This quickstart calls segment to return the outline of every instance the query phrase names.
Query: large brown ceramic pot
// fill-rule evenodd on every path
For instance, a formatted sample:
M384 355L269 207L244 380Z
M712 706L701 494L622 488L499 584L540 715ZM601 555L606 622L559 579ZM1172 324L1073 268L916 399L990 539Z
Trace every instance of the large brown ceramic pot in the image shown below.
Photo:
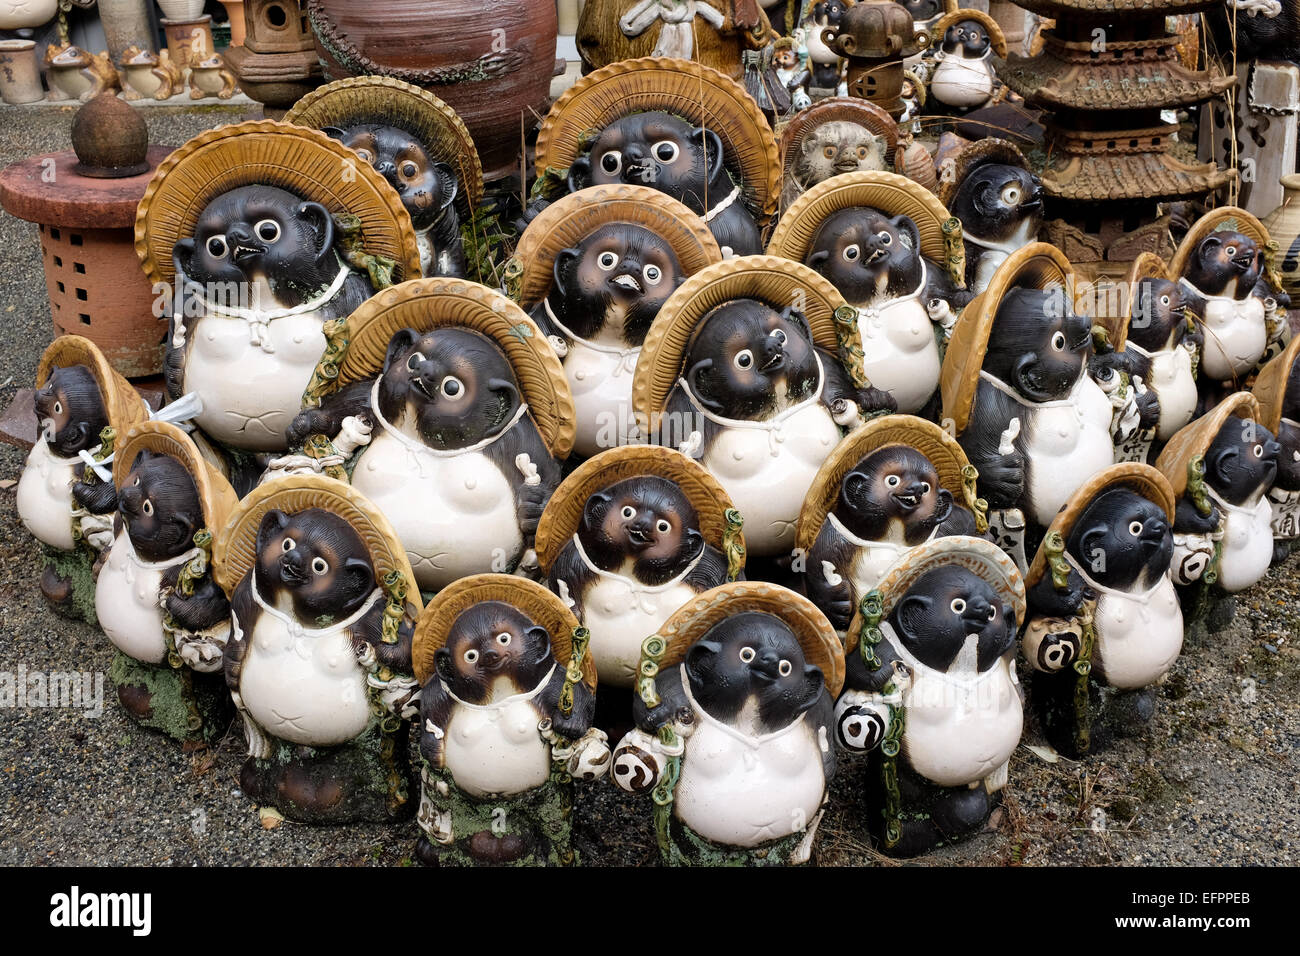
M309 0L307 8L327 80L372 73L388 75L429 89L456 110L470 130L480 155L485 179L498 179L517 169L521 138L521 119L532 126L546 112L555 59L557 20L555 3L535 1L506 4L493 0L370 0L364 4L348 0Z

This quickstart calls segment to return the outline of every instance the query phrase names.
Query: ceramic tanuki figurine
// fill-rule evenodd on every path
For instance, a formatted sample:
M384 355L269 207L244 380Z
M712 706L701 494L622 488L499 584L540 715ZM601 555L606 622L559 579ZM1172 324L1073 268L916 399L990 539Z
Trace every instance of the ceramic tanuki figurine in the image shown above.
M168 99L182 88L182 72L171 60L167 49L157 54L134 45L124 50L119 61L118 70L124 89L124 98L129 101L149 97L161 101Z
M806 598L779 586L756 582L732 582L707 591L676 612L643 646L638 695L633 706L637 725L615 748L610 776L620 789L653 796L657 838L664 863L675 865L777 865L805 863L810 857L836 763L832 703L843 682L845 656L827 620Z
M1272 514L1272 527L1275 540L1274 561L1280 561L1290 553L1300 535L1300 336L1293 339L1283 353L1270 361L1258 375L1253 392L1260 406L1262 424L1274 434L1280 448L1274 485L1268 493Z
M801 261L828 279L857 314L853 351L861 350L864 372L873 385L890 393L901 412L918 413L930 403L939 386L942 344L970 296L959 287L960 266L949 267L950 255L961 250L957 238L960 228L930 192L906 177L884 171L840 175L808 191L786 212L773 235L767 253Z
M343 483L321 476L288 476L262 484L241 501L219 538L214 554L217 579L230 598L231 635L224 654L224 678L243 720L249 755L240 773L240 787L251 799L279 810L286 818L308 823L385 822L409 816L414 806L409 799L408 726L418 688L411 671L411 634L421 601L410 568L390 526L369 501Z
M97 345L79 336L61 335L44 351L38 368L34 404L39 436L26 461L16 492L16 511L25 528L40 541L46 558L40 588L55 609L95 623L93 565L113 539L112 518L118 505L112 479L105 480L88 467L83 453L93 461L104 461L112 452L114 442L128 427L148 417L148 410L138 393L113 370Z
M992 60L994 55L1001 59L1007 57L1007 46L1003 32L995 20L986 13L976 10L964 9L946 14L937 21L932 29L932 35L939 50L934 54L935 62L929 82L931 100L950 110L962 113L987 105L993 98L998 83Z
M843 77L843 62L837 52L826 42L823 31L828 27L839 26L845 12L850 5L846 0L823 0L812 5L802 26L808 50L809 60L812 65L811 94L814 99L839 95Z
M801 512L797 532L797 547L804 555L804 592L827 616L837 631L845 631L862 597L874 589L889 570L913 548L940 537L956 534L978 536L988 530L983 502L975 497L976 474L956 441L937 425L914 416L890 415L875 419L850 434L829 456L816 477Z
M698 464L675 450L652 446L626 446L597 455L571 473L552 496L537 530L538 559L548 587L571 609L591 635L591 652L603 687L631 688L635 683L643 638L657 631L669 616L699 593L738 577L743 568L745 548L740 516L718 482Z
M370 167L356 167L354 153L319 132L272 122L251 122L204 132L172 154L157 170L139 206L136 225L137 249L152 282L175 283L164 368L169 395L197 391L205 406L195 421L217 443L250 453L283 450L285 428L301 406L302 395L326 346L325 323L345 317L384 284L419 272L414 233L396 194ZM349 162L355 175L339 175Z
M546 200L590 186L623 184L649 187L670 195L706 221L724 255L750 255L762 251L760 229L775 212L779 195L780 166L770 125L740 84L697 63L661 58L646 58L612 65L583 78L555 102L539 130L536 157L539 179L532 195ZM681 95L682 83L691 83L689 95Z
M646 335L661 306L688 276L721 259L715 239L696 215L666 194L641 186L614 185L580 190L549 205L528 225L506 270L506 288L550 339L562 361L575 404L575 453L585 457L636 439L631 400L633 373Z
M72 99L87 102L103 92L112 90L119 85L117 73L107 52L93 54L69 44L61 47L52 44L46 48L44 60L48 73L50 89L49 99L54 101Z
M230 99L237 89L237 78L226 66L224 58L218 54L213 55L191 63L191 71L189 79L189 94L191 99L199 99L212 96L221 99Z
M532 538L546 502L560 480L560 464L573 442L573 401L557 357L537 327L503 294L460 279L436 278L411 281L377 296L347 319L339 349L326 354L310 394L320 407L307 407L292 421L287 438L293 448L305 444L308 454L273 462L271 466L334 471L348 457L351 482L386 515L403 543L421 589L435 591L464 576L533 565Z
M1174 493L1168 482L1153 466L1137 463L1120 463L1097 473L1075 492L1054 521L1026 576L1030 614L1023 643L1025 657L1036 672L1031 696L1042 717L1048 738L1055 748L1073 757L1098 750L1109 736L1139 734L1155 713L1156 687L1176 661L1183 645L1183 619L1173 580L1168 574L1173 556Z
M229 603L209 571L213 538L237 502L234 491L180 428L166 422L146 422L132 426L116 443L112 478L117 491L117 517L114 523L114 539L97 577L95 603L99 624L117 650L109 673L124 709L141 725L157 729L188 746L201 746L221 737L229 720L229 701L221 681L222 654L231 632Z
M846 639L846 688L836 704L836 731L846 749L871 752L867 770L867 799L872 830L884 853L910 857L960 839L985 825L1007 781L1009 758L1019 743L1023 722L1021 695L1014 664L1017 629L1025 614L1025 590L1020 574L1008 557L984 539L956 536L925 543L905 556L861 605Z
M482 194L482 173L474 143L464 123L448 105L428 91L388 76L361 76L325 84L298 102L286 115L284 121L320 129L357 152L361 159L379 172L397 190L417 232L423 276L466 276L467 264L461 233L462 224L471 220Z
M826 281L804 266L761 255L729 261L710 267L688 280L661 311L639 360L633 397L639 419L654 443L676 448L696 459L715 476L744 516L747 545L753 556L788 555L794 541L795 523L805 495L823 461L840 442L843 432L874 412L893 408L892 398L869 385L855 386L851 373L837 357L833 314L844 302Z
M979 494L988 501L995 538L1023 568L1062 504L1092 475L1113 463L1111 400L1086 373L1093 347L1089 320L1075 313L1071 299L1072 271L1062 252L1049 245L1037 242L1014 253L995 273L989 287L966 307L953 330L942 373L943 418L951 420L959 442L979 474Z
M834 176L851 173L891 169L898 138L898 127L888 113L875 104L865 100L845 97L824 100L793 117L782 132L780 144L783 167L782 208L786 209L806 190Z
M587 634L561 600L537 583L509 575L489 574L466 577L442 591L426 608L416 630L413 653L416 673L422 682L420 706L420 752L423 764L417 857L426 864L567 865L578 862L569 836L574 779L593 780L608 771L610 753L605 733L592 727L596 687L596 674L587 650Z
M1180 244L1170 264L1170 274L1178 278L1188 315L1203 334L1199 373L1203 393L1214 382L1231 391L1242 386L1250 373L1266 358L1280 350L1290 337L1285 313L1291 299L1283 292L1273 265L1268 233L1255 217L1236 207L1220 207L1199 218ZM1222 395L1210 395L1211 403Z
M994 272L1012 253L1037 240L1043 216L1043 191L1038 177L1029 172L1027 161L1018 148L1003 139L988 138L964 147L941 168L939 199L963 225L962 237L965 245L966 282L973 293L982 292L988 285Z

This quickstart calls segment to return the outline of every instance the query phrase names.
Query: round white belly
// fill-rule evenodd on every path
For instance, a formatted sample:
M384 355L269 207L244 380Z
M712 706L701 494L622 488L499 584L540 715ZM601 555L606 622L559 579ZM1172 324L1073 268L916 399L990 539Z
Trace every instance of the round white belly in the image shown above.
M583 624L589 629L591 637L590 651L595 662L600 684L631 688L635 684L643 640L658 632L662 624L680 607L695 597L696 593L689 585L681 584L656 592L634 591L629 583L622 579L599 577L589 586L583 601Z
M250 636L239 684L243 704L257 724L273 736L303 746L330 747L352 740L364 731L371 717L365 673L357 662L346 629L331 633L293 637L282 620L262 611Z
M96 611L101 628L115 646L126 655L142 662L158 664L166 660L167 650L160 597L162 570L140 567L132 558L133 552L124 532L118 534L101 569L96 586Z
M727 846L752 847L790 835L809 826L821 806L826 786L819 743L802 717L796 727L773 738L739 739L712 723L697 720L697 730L687 739L673 805L677 817L703 838Z
M1226 511L1225 530L1218 580L1219 585L1226 591L1235 593L1253 585L1263 577L1271 564L1273 553L1272 508L1266 496L1262 496L1251 512Z
M795 526L804 499L821 464L839 442L842 434L824 405L815 402L782 422L775 430L740 428L726 428L716 438L704 460L705 465L721 483L743 517L746 544L750 554L768 556L789 551L793 547Z
M243 320L210 315L193 321L188 332L192 339L184 369L183 390L199 392L205 406L195 421L209 436L230 446L257 451L273 451L285 449L284 430L302 407L302 397L326 345L321 320L311 315L279 317L267 326L274 353L249 342L250 326Z
M986 60L964 60L950 54L942 60L936 70L931 81L931 92L934 97L947 105L964 108L978 106L986 102L992 94L993 80Z
M1267 334L1263 303L1256 297L1250 296L1240 302L1214 298L1206 303L1204 318L1204 341L1200 367L1210 378L1221 381L1241 377L1251 370L1261 358L1267 345Z
M471 796L481 798L496 795L512 795L532 789L548 782L551 766L549 746L538 731L539 714L529 701L520 700L498 709L456 705L444 738L445 764L457 786Z
M859 549L852 565L852 580L855 590L855 601L873 590L893 567L911 549L903 547L896 548L885 544L878 544L872 547Z
M1148 686L1165 674L1177 659L1183 644L1183 618L1172 580L1163 575L1160 583L1145 603L1115 593L1103 593L1098 601L1095 618L1100 668L1109 686L1127 690Z
M1001 660L973 681L957 681L925 668L918 668L905 699L905 726L902 748L911 766L922 776L941 786L954 787L969 785L985 778L1007 761L1019 742L1023 721L1022 705L1007 661Z
M74 469L78 459L64 459L52 454L43 435L38 440L28 456L16 490L16 510L23 524L30 533L42 542L60 550L71 551L75 546L72 534L72 508L71 485L75 479Z
M1042 526L1048 526L1061 507L1079 486L1094 474L1113 463L1114 447L1109 428L1111 413L1109 402L1091 379L1085 377L1069 403L1038 407L1031 411L1025 447L1028 492L1033 505L1034 519Z
M518 522L513 490L503 473L482 452L471 452L450 458L415 453L388 432L379 432L360 458L352 477L352 483L388 517L406 550L421 590L437 590L460 578L479 573L513 571L523 551L523 538Z
M574 397L576 433L574 449L576 454L587 457L616 446L628 443L635 429L631 395L636 356L598 351L581 342L572 342L564 361L564 371Z
M1176 347L1166 351L1155 353L1152 360L1152 382L1148 383L1156 393L1160 404L1160 416L1157 432L1158 440L1167 441L1180 429L1190 422L1194 415L1198 398L1195 379L1192 372L1190 351L1181 347Z
M933 325L921 303L916 300L910 300L876 311L860 312L859 325L864 351L864 370L872 386L889 392L895 398L900 413L913 413L921 409L938 388L941 366Z

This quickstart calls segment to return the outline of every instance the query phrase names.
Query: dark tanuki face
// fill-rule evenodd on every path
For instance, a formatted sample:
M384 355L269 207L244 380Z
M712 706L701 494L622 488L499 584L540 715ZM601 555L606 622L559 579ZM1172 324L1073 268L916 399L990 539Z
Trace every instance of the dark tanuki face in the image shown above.
M265 515L259 528L255 584L262 598L273 605L285 594L291 599L294 616L309 626L323 626L341 621L359 609L376 587L376 577L369 553L358 532L341 517L323 509L313 508L291 515L275 509Z
M1130 317L1128 339L1149 352L1159 351L1180 342L1185 329L1186 313L1181 287L1176 282L1150 276L1139 281L1134 291L1134 302Z
M786 726L816 703L823 687L823 675L819 668L806 662L801 646L791 629L779 618L760 612L746 612L731 616L713 627L687 651L684 668L692 695L708 714L723 722L732 721L748 703L754 703L763 731L770 732Z
M1279 425L1277 437L1280 449L1278 459L1278 469L1275 480L1275 485L1285 491L1300 491L1300 425L1291 423L1300 422L1300 361L1296 361L1291 368L1283 400L1282 415L1283 420Z
M1239 233L1225 230L1211 233L1200 242L1188 265L1187 278L1198 289L1207 294L1226 295L1239 299L1246 299L1263 273L1263 253L1253 239Z
M953 215L959 217L970 233L988 241L1011 241L1026 221L1042 215L1043 193L1040 179L1017 165L994 163L983 163L967 174L958 186L951 205Z
M962 20L947 29L943 39L943 49L945 53L960 52L964 58L976 58L981 56L989 49L990 39L987 30L977 20Z
M380 411L394 426L404 421L412 425L426 444L435 449L463 448L500 433L511 422L521 403L520 391L512 369L504 353L490 338L467 328L443 328L421 334L410 328L399 331L391 340L379 389Z
M1017 627L1012 607L1004 602L988 582L965 568L953 565L933 569L923 573L889 614L889 622L904 645L921 663L936 670L947 671L972 634L977 640L977 669L984 672L1014 645Z
M100 389L93 375L83 366L71 366L65 368L53 367L46 382L34 395L34 407L41 433L53 453L61 457L70 458L99 444L99 434L109 423Z
M1104 491L1091 502L1077 520L1066 543L1067 549L1090 577L1103 586L1127 590L1136 585L1149 586L1168 570L1173 550L1172 527L1163 511L1158 505L1128 489L1114 488Z
M434 161L428 154L423 144L409 133L396 127L376 124L363 124L343 130L331 128L325 131L357 152L362 160L379 172L399 193L416 229L423 229L433 224L439 216L454 200L458 191L458 183L455 173L448 164Z
M147 561L156 562L179 556L194 546L193 537L205 524L197 487L191 475L181 463L165 455L144 451L137 456L118 493L118 509L133 547L139 557Z
M905 215L889 218L876 210L866 207L851 207L836 212L824 220L805 263L829 279L850 304L864 305L878 297L894 298L915 291L922 280L922 263L919 232L914 221Z
M1272 486L1276 478L1281 447L1269 430L1254 422L1233 417L1222 426L1205 455L1205 482L1225 500L1234 505L1240 505L1255 500Z
M435 668L438 676L452 694L469 703L479 704L535 689L555 664L549 633L520 611L503 602L485 601L468 608L455 619L444 645L435 653Z
M810 331L803 316L789 307L780 312L759 301L744 299L722 304L704 318L687 353L684 375L693 394L703 407L720 416L734 419L763 420L778 409L780 393L795 402L813 394L820 380Z
M949 490L940 487L937 472L928 458L913 448L896 445L876 450L864 457L842 480L839 499L834 510L836 516L852 534L865 540L881 540L895 535L911 546L923 542L952 511L953 499Z
M667 479L648 475L625 479L591 495L584 508L583 523L578 533L585 552L602 570L617 570L631 560L635 577L643 583L655 585L669 580L685 569L705 549L705 540L699 531L696 512L679 487Z
M1017 288L1008 292L1001 303L994 321L982 369L1011 387L1029 402L1044 402L1065 398L1079 379L1083 367L1092 357L1091 329L1087 318L1074 313L1061 289L1044 290Z
M652 187L679 198L690 194L698 204L703 204L705 188L721 170L723 144L714 131L695 127L667 112L645 112L622 118L604 129L596 139L590 150L591 185L604 185L622 183ZM725 196L710 196L711 201L718 202Z

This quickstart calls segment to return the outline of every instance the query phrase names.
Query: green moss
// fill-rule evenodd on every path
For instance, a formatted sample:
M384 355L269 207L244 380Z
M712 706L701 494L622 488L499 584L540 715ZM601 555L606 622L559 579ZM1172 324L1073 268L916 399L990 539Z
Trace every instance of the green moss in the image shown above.
M60 579L67 581L71 584L71 594L67 602L51 605L56 611L64 616L85 621L95 627L99 627L95 607L96 584L93 572L94 555L88 546L80 545L73 551L64 551L42 544L46 565L54 570Z
M133 719L142 726L161 731L177 741L187 744L209 744L221 736L229 725L233 708L221 674L198 674L186 668L173 668L167 664L156 665L138 661L116 650L108 675L120 694L134 695L139 700L141 688L147 695L147 711L143 713L124 707Z
M727 847L716 844L702 837L671 814L671 805L664 807L656 806L656 812L670 814L666 824L669 839L661 849L664 864L673 866L751 867L756 866L788 866L792 856L800 844L806 837L806 833L801 831L754 848Z

